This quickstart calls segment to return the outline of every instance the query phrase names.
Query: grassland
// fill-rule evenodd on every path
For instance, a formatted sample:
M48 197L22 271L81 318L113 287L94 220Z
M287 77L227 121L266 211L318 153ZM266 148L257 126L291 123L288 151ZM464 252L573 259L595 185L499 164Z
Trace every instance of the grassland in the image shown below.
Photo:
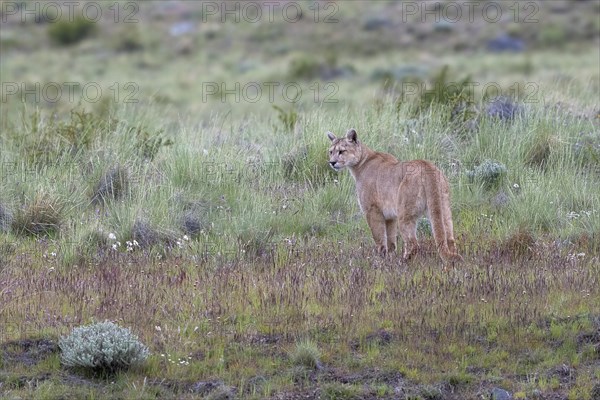
M398 5L354 2L339 7L339 23L318 25L306 18L297 23L205 23L186 35L167 34L178 19L199 18L198 9L179 1L140 6L137 25L115 24L104 19L86 39L64 47L49 40L49 23L8 21L2 28L2 96L16 82L17 92L3 98L0 129L0 397L8 399L192 399L201 398L302 399L488 399L494 389L503 389L522 399L598 399L600 392L600 124L597 5L583 1L564 15L543 6L539 15L549 24L483 24L491 38L504 28L530 39L527 53L496 53L485 51L486 32L475 36L462 24L446 26L415 22L373 32L363 27ZM426 158L435 161L450 177L455 228L464 263L444 271L425 220L418 226L423 250L410 264L377 256L355 199L351 176L328 169L326 130L341 133L353 126L369 146L405 159ZM131 329L153 353L142 367L111 374L93 374L61 367L58 338L78 326L108 319ZM235 82L293 84L301 89L302 99L289 102L279 90L254 102L235 88ZM88 103L82 91L50 102L40 88L67 83L98 84L105 95ZM508 118L490 116L490 99L482 89L492 83L513 97ZM453 96L433 90L444 66L448 66L446 83L465 80L477 84L471 96ZM389 43L400 33L420 37L397 48ZM484 172L486 160L504 168L496 177ZM435 100L420 92L406 92L415 83L423 83Z

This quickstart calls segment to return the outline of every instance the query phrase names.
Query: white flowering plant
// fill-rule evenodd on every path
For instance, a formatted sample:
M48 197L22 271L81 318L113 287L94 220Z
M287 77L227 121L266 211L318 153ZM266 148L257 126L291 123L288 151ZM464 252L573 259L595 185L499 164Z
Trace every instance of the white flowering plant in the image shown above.
M96 370L113 371L141 364L145 361L149 354L148 348L137 339L129 329L121 327L109 321L75 328L70 335L63 337L59 340L59 346L61 350L61 363L68 367L78 367Z
M496 187L504 178L507 174L507 169L505 165L496 161L486 160L484 162L477 166L472 170L467 172L467 176L471 182L476 182L482 184L484 188L488 189Z

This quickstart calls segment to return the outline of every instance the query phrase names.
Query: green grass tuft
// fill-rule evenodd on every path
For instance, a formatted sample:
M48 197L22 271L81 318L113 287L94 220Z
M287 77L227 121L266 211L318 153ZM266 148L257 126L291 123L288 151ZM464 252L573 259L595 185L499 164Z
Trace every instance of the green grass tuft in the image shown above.
M290 359L293 365L306 368L308 370L315 370L321 368L321 353L316 343L311 340L306 339L298 342L297 341L295 349L290 353Z

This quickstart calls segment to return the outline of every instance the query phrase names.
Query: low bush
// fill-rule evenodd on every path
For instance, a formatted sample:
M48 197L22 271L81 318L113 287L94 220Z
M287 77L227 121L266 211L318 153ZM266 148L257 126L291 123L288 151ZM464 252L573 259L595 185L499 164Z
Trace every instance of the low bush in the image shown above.
M500 184L507 174L507 169L505 165L496 161L486 160L484 162L474 168L473 170L467 171L467 176L471 182L481 184L484 188L489 189L496 187Z
M62 19L51 24L48 29L48 34L51 40L60 45L67 46L77 43L90 36L96 30L96 24L89 19L80 16L72 20Z
M75 328L70 335L60 338L59 345L61 352L61 362L68 367L82 368L108 372L113 372L120 369L124 369L141 364L145 361L149 354L148 348L137 339L127 328L123 328L109 321Z
M65 206L60 201L43 193L39 193L29 204L26 204L17 214L12 222L12 230L16 233L28 236L50 236L54 234L59 230L62 218L62 212Z
M290 355L291 361L294 366L301 367L311 370L319 369L321 366L320 360L321 354L317 344L310 340L303 340L305 341L298 342L295 349Z

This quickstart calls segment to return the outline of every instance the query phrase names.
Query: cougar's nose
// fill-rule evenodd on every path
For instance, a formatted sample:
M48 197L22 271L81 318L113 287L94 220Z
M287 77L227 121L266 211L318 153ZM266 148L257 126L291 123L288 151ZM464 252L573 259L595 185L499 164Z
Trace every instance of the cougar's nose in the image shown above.
M329 162L332 167L335 166L336 162L337 161L331 161Z

